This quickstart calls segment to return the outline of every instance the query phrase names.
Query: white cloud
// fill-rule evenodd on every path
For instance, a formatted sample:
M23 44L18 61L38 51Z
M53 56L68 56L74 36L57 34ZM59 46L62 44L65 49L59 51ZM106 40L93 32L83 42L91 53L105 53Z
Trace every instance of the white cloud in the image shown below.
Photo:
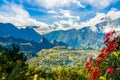
M103 9L109 6L110 4L115 2L115 0L80 0L83 2L87 4L89 4L94 7L98 9ZM116 1L117 1L118 0L116 0Z
M51 25L49 25L45 23L38 21L34 20L36 19L31 18L31 17L28 12L24 9L23 8L21 5L11 4L8 3L0 7L0 22L7 23L11 23L20 28L20 27L31 26L38 26L40 27L34 29L39 33L43 33L41 34L46 33L53 31L53 29L54 31L56 27L56 30L67 30L72 28L76 25L79 25L77 24L71 19L70 19L67 21L62 20L58 22L55 22ZM76 17L71 15L69 10L61 10L61 14L63 14L63 17L70 18ZM52 13L56 14L56 12L54 11L48 11L48 13Z
M73 28L75 27L73 27L74 25L73 26L74 21L72 20L70 20L66 21L62 20L59 22L55 22L53 26L56 27L57 27L58 30L67 30Z
M112 3L116 2L118 0L114 1L116 0L61 0L63 1L59 0L34 0L34 3L32 0L28 0L28 2L33 3L35 4L33 5L36 5L40 7L42 6L43 7L47 9L53 9L58 8L69 7L73 4L75 8L77 6L82 8L86 7L82 4L88 4L94 7L99 9L103 9L107 7Z
M61 18L65 19L63 18L71 19L75 19L80 20L80 16L75 16L70 13L73 13L69 10L65 10L61 9L60 10L57 15L52 16L55 18Z
M35 28L35 29L38 33L43 34L53 31L53 29L48 27L50 26L46 24L42 24L39 28Z
M59 14L57 12L53 10L50 10L46 13L53 14Z
M106 20L113 20L119 18L120 18L120 11L119 11L115 9L111 9L108 13L104 14L106 13L97 13L95 17L90 19L91 20L85 21L87 22L83 22L82 21L81 26L93 26L98 23L102 22Z
M39 27L34 29L39 33L44 33L42 32L46 33L51 31L48 24L47 24L43 22L38 21L30 17L29 13L25 10L24 10L22 6L14 4L9 4L9 3L1 7L0 8L0 22L5 23L11 23L18 27L19 28L23 27L24 28L25 26L29 26L29 27L33 26L37 26Z
M80 26L84 27L85 26L90 26L90 28L94 31L96 31L96 26L94 26L98 23L105 21L113 20L119 18L120 18L120 11L116 9L111 9L108 13L104 14L106 13L97 13L95 17L90 19L91 20L89 20L85 22L81 22L80 25ZM109 24L109 29L106 28L108 28L108 27L103 27L105 28L105 29L109 31L109 30L110 29L111 30L112 29L114 28L110 28L111 27ZM105 32L106 32L106 31L105 30Z
M34 0L34 3L33 0L27 0L28 2L38 6L41 7L41 6L47 9L52 9L66 7L71 6L71 4L74 4L79 7L84 7L80 2L79 0Z
M64 21L66 20L62 20L58 22L54 22L52 26L53 29L58 30L67 30L75 28L76 30L79 26L80 29L80 27L79 23L75 22L73 19L69 19L69 20Z
M1 7L0 8L0 22L7 23L11 23L17 26L23 27L26 26L40 26L45 25L45 23L36 21L36 20L30 17L29 13L25 10L23 8L21 5L11 4L8 3L6 4Z
M95 17L90 19L91 20L85 21L87 22L83 22L82 21L81 26L93 26L98 23L102 22L103 20L100 19L105 17L105 14L103 13L97 13Z
M95 8L96 10L96 8L99 9L104 9L112 4L113 4L119 0L34 0L34 3L33 0L27 0L27 2L31 3L29 4L34 4L34 5L39 7L43 7L47 9L53 9L67 7L72 7L70 8L74 7L78 7L85 8L85 5L88 4Z
M6 3L6 4L0 7L0 22L9 23L11 23L17 26L23 27L26 26L38 26L40 27L35 29L35 30L40 33L46 33L56 30L64 30L73 29L71 28L79 29L85 26L91 26L91 27L94 31L96 30L95 26L96 24L104 21L107 20L111 19L112 20L117 18L120 17L120 11L119 11L115 9L111 9L108 13L104 14L106 13L100 13L98 12L94 18L92 18L89 20L88 21L79 23L75 21L76 19L79 20L80 18L80 16L77 16L73 15L73 12L69 10L65 10L61 9L59 11L51 10L50 10L46 13L54 14L54 17L62 18L59 21L53 22L54 23L50 25L46 23L38 21L35 19L31 18L30 14L21 6L23 5L19 5L12 3ZM76 2L78 1L77 0L73 0L74 1L71 3L75 3L80 4ZM51 5L51 8L53 8L55 7ZM65 20L66 17L69 20ZM63 2L65 3L63 0L61 3ZM57 1L59 0L55 0ZM68 0L64 0L66 1Z
M50 33L48 32L59 30L65 30L74 29L72 28L77 29L77 28L80 29L80 24L71 19L68 20L63 20L55 22L51 25L50 24L48 28L48 26L43 26L39 28L36 28L35 30L40 33L43 34Z
M75 22L71 19L70 19L66 21L64 20L62 20L58 22L54 22L51 26L50 24L48 28L48 24L47 26L42 26L39 28L34 29L39 33L44 34L45 34L52 31L61 30L67 30L75 28L79 26L80 25L76 22Z
M118 10L114 8L112 9L110 10L112 11L110 11L105 15L111 18L109 19L113 19L112 20L120 17L120 10Z
M96 16L92 18L87 21L79 23L75 21L73 20L75 19L63 20L54 22L52 25L48 25L50 26L50 28L46 27L46 32L44 33L47 33L47 30L49 32L57 30L65 30L74 29L72 28L76 29L80 29L87 26L91 26L90 27L93 31L97 31L97 29L95 25L101 22L106 21L113 20L119 18L120 18L120 11L115 9L111 9L108 13L104 14L106 13L98 13L100 12L96 13ZM111 27L111 25L107 25L108 26L102 26L103 30L103 32L107 32L113 29L117 30L115 31L120 30L120 27L119 30L117 26L117 28L113 27ZM71 12L69 10L65 12ZM40 29L39 31L41 31ZM113 23L112 25L113 26Z
M62 20L58 22L58 21L53 23L52 25L42 26L40 28L36 28L35 30L40 33L43 34L45 34L52 31L61 30L67 30L72 29L79 25L80 24L75 23L72 19L70 19L66 21L64 20ZM48 26L49 26L49 27L48 28Z

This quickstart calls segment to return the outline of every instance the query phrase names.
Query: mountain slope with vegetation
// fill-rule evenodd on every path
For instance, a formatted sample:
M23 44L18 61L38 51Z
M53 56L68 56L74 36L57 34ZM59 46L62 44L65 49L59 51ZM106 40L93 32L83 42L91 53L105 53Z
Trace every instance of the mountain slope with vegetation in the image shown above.
M13 44L19 45L20 47L20 49L21 51L26 53L30 56L34 56L38 53L37 52L43 49L48 49L54 47L54 46L68 46L68 45L64 43L64 44L62 42L60 43L60 42L56 41L56 42L60 44L52 43L50 42L44 37L42 37L40 42L30 41L22 39L16 38L11 37L13 36L3 36L5 37L0 37L0 45L2 46L9 47ZM63 45L61 45L61 43L62 43Z
M85 27L79 30L78 30L73 29L65 31L59 30L61 31L56 31L49 33L45 35L47 39L51 41L52 39L57 40L63 41L64 42L76 48L87 49L97 49L101 48L101 47L103 43L103 39L104 33L99 33L93 32L89 27Z

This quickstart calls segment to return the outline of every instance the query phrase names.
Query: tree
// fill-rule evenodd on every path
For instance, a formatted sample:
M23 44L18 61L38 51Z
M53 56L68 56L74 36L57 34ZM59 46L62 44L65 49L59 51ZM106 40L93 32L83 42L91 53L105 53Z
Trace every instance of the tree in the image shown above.
M26 55L25 57L23 53L19 51L19 46L14 44L13 43L12 48L10 48L0 47L0 80L14 80L16 79L23 80L21 79L25 77L20 77L25 75L25 69L27 68L27 64L25 64L26 60L27 60Z

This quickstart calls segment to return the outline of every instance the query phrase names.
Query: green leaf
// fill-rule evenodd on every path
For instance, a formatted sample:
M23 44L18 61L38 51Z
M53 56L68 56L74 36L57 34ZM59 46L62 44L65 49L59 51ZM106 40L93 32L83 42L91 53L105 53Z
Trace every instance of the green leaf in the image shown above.
M107 80L105 76L101 76L100 79L101 80Z
M22 64L23 63L19 60L18 60L16 65L13 69L11 73L8 77L8 80L15 80L16 76L14 75L17 75L19 71L20 67Z
M112 52L117 58L119 54L116 52Z

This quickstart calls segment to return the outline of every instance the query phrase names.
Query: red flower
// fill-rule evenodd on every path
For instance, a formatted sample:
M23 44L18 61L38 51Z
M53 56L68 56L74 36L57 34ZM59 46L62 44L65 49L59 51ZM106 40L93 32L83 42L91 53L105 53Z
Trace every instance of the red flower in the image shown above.
M97 67L96 67L94 72L93 75L94 77L98 78L100 75L100 69Z
M90 72L92 75L93 76L89 79L92 80L99 79L100 75L100 71L101 72L99 68L100 67L93 67L90 71Z
M96 59L96 65L95 63L96 66L100 64L102 61L100 59Z
M114 39L116 40L120 40L120 36L118 36Z
M87 61L85 65L86 65L86 67L91 75L92 75L90 79L91 80L98 80L100 76L101 71L99 67L98 66L101 62L105 60L107 56L109 56L110 53L117 50L118 46L118 45L117 41L120 40L120 36L114 37L115 32L116 34L115 30L112 31L106 34L105 38L105 42L106 46L105 48L101 49L101 53L97 56L96 61L92 66L92 60L93 62L92 57ZM111 74L113 73L115 69L113 67L109 67L106 72L108 74L106 75Z
M110 52L108 47L103 48L101 49L101 53L105 53L106 55L107 56L108 56Z
M92 62L92 56L86 63L85 65L88 70L90 70Z
M113 50L116 50L118 46L117 43L118 42L115 42L112 44Z
M103 61L101 60L105 60L106 56L108 56L108 54L102 53L98 55L96 59L96 64L99 64Z
M105 39L106 43L110 43L111 41L111 39L114 33L115 34L116 33L114 29L113 31L107 33L105 37Z
M107 72L108 70L108 73L112 74L114 72L114 68L113 67L109 67L111 68L108 68Z
M108 45L108 50L111 52L116 50L118 46L117 43L118 42L112 42L112 43Z
M111 36L113 36L114 33L115 35L115 30L108 32L105 37L105 40L110 40Z
M103 53L107 52L108 50L107 46L106 48L102 48L101 51Z
M107 55L108 54L102 53L97 56L97 58L99 58L103 60L104 60Z
M91 68L90 63L86 62L86 65L85 65L88 70Z

